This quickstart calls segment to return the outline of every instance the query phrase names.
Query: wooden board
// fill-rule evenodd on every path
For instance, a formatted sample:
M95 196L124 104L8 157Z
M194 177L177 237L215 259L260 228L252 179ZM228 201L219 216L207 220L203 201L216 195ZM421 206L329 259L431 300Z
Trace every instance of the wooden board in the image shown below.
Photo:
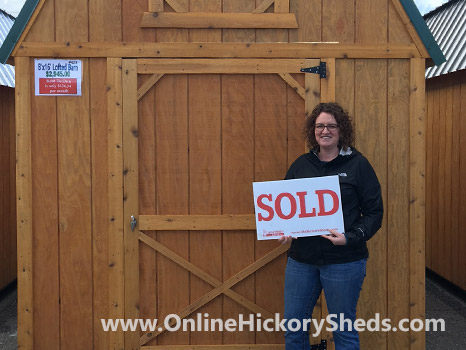
M452 147L451 152L452 158L451 162L452 166L451 175L452 186L451 195L451 201L452 205L450 218L451 222L451 248L450 262L452 270L450 280L457 285L465 289L464 285L461 285L459 277L461 273L461 269L460 262L465 261L464 255L459 253L462 242L466 240L460 231L459 221L460 215L460 188L462 179L460 171L461 158L460 157L460 144L462 135L460 134L461 116L461 105L466 102L461 101L461 75L457 75L453 80L451 92L452 98L452 136L451 141ZM426 196L429 191L426 189ZM428 188L426 183L426 188ZM427 197L426 204L427 206Z
M152 88L145 92L137 104L138 114L138 163L145 165L138 168L139 193L138 198L139 214L157 213L156 198L156 185L155 146L156 142L154 136L155 89ZM139 258L141 262L139 266L139 317L146 319L152 318L157 315L156 290L157 273L156 268L156 253L144 244L139 244ZM154 42L156 38L156 29L139 28L140 14L147 9L147 0L137 0L122 3L122 21L127 24L122 27L122 37L124 41L132 43L145 42ZM138 77L138 87L142 86L148 77ZM146 232L151 238L157 235L152 232ZM119 57L128 57L126 54Z
M438 174L439 174L438 160L439 154L439 137L434 137L432 140L432 162L437 165L433 166L431 175L432 179L432 184L431 188L432 198L438 198L439 188ZM436 134L438 134L440 126L440 89L436 88L433 92L432 117L433 118L432 125L432 129L436 130ZM432 252L431 267L434 271L438 269L438 260L437 247L438 235L436 234L432 236ZM431 214L432 212L431 221L431 225L433 232L438 232L438 204L437 200L432 200Z
M140 27L171 28L262 28L267 28L271 29L278 28L297 28L298 26L294 14L276 13L206 13L175 13L161 12L157 13L145 12L142 17Z
M7 250L9 231L9 227L7 221L6 221L9 215L9 210L7 204L7 199L9 194L7 178L10 172L2 171L0 174L0 220L5 223L6 229L0 230L0 288L4 288L9 283L7 274L8 274ZM5 113L3 109L4 101L3 95L5 94L3 86L0 89L0 144L1 148L0 155L0 169L8 169L7 164L9 164L8 157L9 159L9 138L6 133L9 131L8 123L8 116L5 116Z
M446 105L444 110L444 117L442 121L445 126L445 156L444 179L445 189L443 199L443 205L445 213L443 243L443 267L442 275L451 281L451 268L452 242L452 234L451 225L452 191L452 135L453 131L452 118L453 107L452 82L450 79L445 87L446 94L445 99Z
M108 275L110 289L108 298L109 318L123 318L125 314L124 255L123 216L124 212L123 205L123 138L122 134L123 122L123 115L122 106L123 102L122 87L122 59L107 59L107 89L108 137L107 151L108 163L108 180L107 184L108 188L108 217L107 221L108 239L108 258L107 263L109 268ZM121 329L110 333L109 338L110 347L124 347L124 335Z
M254 205L248 200L252 195L252 189L250 185L254 178L254 158L251 150L254 146L254 106L253 102L254 80L253 75L222 75L222 96L222 204L223 212L230 214L244 214L251 213ZM222 272L225 279L229 278L239 271L246 267L254 261L254 252L255 232L236 231L223 232L222 256L223 256ZM250 42L255 42L255 29L223 29L222 34L222 45L237 41ZM223 344L250 343L255 343L255 336L253 332L239 332L235 333L225 332L223 336ZM252 12L256 6L254 1L243 2L245 1L226 0L223 4L223 12ZM223 317L236 319L239 314L248 314L250 311L228 298L223 298ZM255 300L254 289L255 284L253 276L249 276L232 289L251 300Z
M9 117L9 128L8 132L9 146L9 163L7 166L9 170L8 174L9 184L9 197L8 201L10 210L9 217L7 220L10 233L10 243L9 256L10 260L8 265L10 273L9 276L11 281L17 278L17 243L16 214L16 160L15 153L16 155L15 140L15 107L14 103L15 99L15 94L13 89L10 88L8 98L8 108L7 113Z
M284 131L287 125L286 96L287 85L277 74L271 75L256 75L254 79L255 132L255 141L254 154L255 162L254 181L262 181L283 179L286 173L287 155L287 135ZM267 309L283 313L283 296L284 274L286 263L286 257L282 256L256 273L255 278L255 292L256 302ZM256 344L278 343L283 341L282 335L275 333L256 332ZM256 260L270 251L277 246L277 241L255 241L255 256ZM285 33L277 31L273 33L260 32L256 33L256 41L272 41L279 40ZM291 69L288 73L294 73ZM275 288L270 288L271 284Z
M105 42L110 43L116 43L122 41L122 2L118 0L98 0L96 1L89 2L89 41Z
M16 264L16 206L15 189L16 185L15 166L15 144L14 121L15 117L14 112L14 89L6 86L0 86L0 143L1 147L0 154L0 185L0 219L4 226L0 230L0 289L4 288L16 280L17 273Z
M57 98L58 188L59 253L60 281L60 343L62 348L72 349L89 348L93 347L92 294L92 268L91 203L90 115L89 110L89 69L88 60L83 59L82 64L83 73L82 86L82 96L70 99L65 97ZM88 40L88 2L74 2L70 0L66 0L55 3L55 40L64 42L77 40L82 41ZM85 333L88 337L81 337ZM73 26L68 25L73 22Z
M387 43L388 13L388 0L360 0L355 3L356 7L355 9L357 16L355 32L355 43Z
M459 227L463 227L462 225L466 224L466 185L463 180L460 185L460 212L459 216L460 220ZM459 285L464 289L466 289L466 259L463 258L459 263ZM466 122L465 118L461 118L460 123L460 132L461 136L460 143L460 147L466 147L466 137L464 137L466 130ZM461 76L461 101L466 101L466 81L464 73ZM459 244L459 250L458 255L462 257L466 256L466 239L462 239L464 240ZM461 115L466 115L466 103L462 102L460 110L461 110ZM464 173L466 170L466 163L461 162L460 169L460 173Z
M231 42L236 42L255 43L255 29L222 29L222 45L235 45L233 44L228 44ZM245 13L252 12L256 8L254 0L250 1L224 0L223 3L223 12L226 13L234 12L235 13Z
M91 99L90 103L91 135L92 179L92 215L94 219L92 223L93 257L93 284L99 286L93 290L94 334L94 349L108 347L109 333L103 331L100 319L109 317L110 306L108 300L110 293L110 287L108 275L111 268L108 263L109 250L108 209L108 139L107 135L108 129L108 121L107 104L100 101L107 101L107 63L106 59L91 59L90 64L90 77Z
M34 312L33 297L33 231L32 190L31 135L30 76L30 64L28 58L19 58L14 60L18 71L16 77L15 102L17 106L15 116L17 150L16 155L16 179L17 197L16 201L17 209L18 260L18 321L18 347L32 349L34 332L33 325L33 316Z
M426 188L431 189L433 185L433 179L432 175L434 162L432 158L433 150L433 140L432 136L433 132L433 97L434 93L427 83L426 86L426 116L427 120L426 127ZM432 191L428 190L426 193L426 268L432 269L432 237L433 233L432 226L433 216Z
M386 204L387 232L387 314L393 325L409 315L409 272L406 268L409 264L409 161L406 156L409 151L409 130L406 126L409 109L409 60L388 60L388 103L387 140L388 144L387 183L387 196L384 200ZM388 349L409 349L409 333L403 332L389 332L387 339Z
M436 247L437 253L437 270L441 275L445 273L446 264L445 247L445 224L446 214L444 206L445 180L446 146L446 142L441 140L445 140L446 130L446 126L443 113L446 109L446 95L447 97L446 87L447 81L442 80L439 91L439 117L437 133L439 138L438 149L438 187L439 201L437 209L438 217L437 229L438 234Z
M389 21L388 26L388 42L407 43L411 43L413 40L410 34L410 31L407 30L407 26L412 27L412 24L405 13L401 12L402 6L399 0L389 0L389 12L388 17ZM409 21L405 22L407 18ZM404 15L403 17L400 15Z
M58 174L57 115L56 98L51 97L45 98L31 97L31 120L42 120L38 123L32 123L34 155L32 161L35 189L36 194L33 198L34 216L34 286L34 322L34 348L41 349L59 349L60 345L59 274L59 240L58 217ZM45 2L27 38L33 41L38 40L51 41L54 37L55 25L54 14L54 4L50 2ZM32 61L29 68L32 69ZM20 69L17 65L16 69Z
M85 339L79 336L83 330L90 335L93 331L92 310L91 209L90 142L89 95L89 73L87 61L83 59L83 96L75 99L58 98L57 109L58 161L58 212L60 244L60 299L61 325L60 329L62 346L71 349L76 349L81 347L92 348L92 336ZM78 174L75 169L81 169Z
M180 345L164 346L164 349L171 350L205 350L203 349L210 350L284 350L285 346L282 344L268 344L264 345L262 344L239 344L237 345L197 345L199 346L193 345ZM141 348L144 350L158 350L158 347L154 346L153 347L149 346L145 346Z
M190 214L221 214L222 210L221 205L222 196L221 189L221 87L221 75L201 75L188 77L189 150L189 206ZM222 281L222 231L201 231L189 233L189 256L192 263L216 278ZM190 29L189 40L193 42L221 42L221 30L203 29ZM191 332L190 344L217 344L222 343L222 332L216 331ZM190 303L194 302L213 288L206 282L191 274L190 279ZM221 0L214 1L201 0L192 3L190 10L195 14L207 12L218 13L222 11ZM223 295L219 297L196 311L196 313L208 313L210 318L222 318Z
M124 201L123 208L124 264L124 314L126 319L135 319L139 317L139 243L137 235L138 228L130 225L133 217L137 220L139 211L138 200L139 202L138 187L139 183L138 140L138 132L139 128L138 121L137 78L137 65L135 60L123 60L122 65L122 84L123 106L122 110L123 160L123 183L124 187L123 194ZM139 336L138 332L125 332L125 349L137 349L139 345Z
M425 174L425 80L424 76L425 68L425 62L421 59L411 59L410 68L410 208L409 212L410 226L410 319L418 318L423 319L425 316L425 252L424 248L425 240L425 182L424 178ZM416 332L412 331L410 334L411 349L425 349L425 332Z
M351 0L328 0L322 3L323 8L322 13L322 41L336 41L340 43L354 43L355 31L355 23L354 19L355 11L355 3Z
M33 97L31 103L32 118L41 122L32 123L34 156L33 161L33 177L34 181L33 196L35 230L34 241L34 258L35 262L34 281L34 300L38 304L34 307L37 311L35 315L35 328L38 336L34 339L34 347L40 349L58 349L60 344L59 333L59 309L60 305L59 284L59 252L58 205L58 172L57 115L56 98L52 97L47 98Z
M99 287L93 288L94 344L94 349L109 348L110 333L103 330L100 319L109 317L112 308L109 304L109 299L112 294L109 275L113 268L109 266L109 229L108 220L109 216L108 155L108 126L109 116L107 102L107 61L106 58L91 59L89 63L90 79L90 104L91 138L92 178L92 232L93 250L92 254L93 268L93 285ZM114 43L122 40L122 30L121 26L122 6L120 1L97 0L89 3L89 41L94 42L104 42Z
M222 80L222 204L224 213L239 214L252 213L254 204L249 200L252 195L252 183L254 179L254 157L251 151L254 147L254 110L253 97L254 77L247 75L223 75ZM255 231L234 231L223 232L223 242L222 249L223 261L222 272L225 279L230 278L236 273L254 262L254 253ZM248 310L228 298L223 299L223 317L236 319L239 314L249 314ZM225 344L246 343L254 343L255 337L253 332L241 332L235 333L225 332L223 340ZM255 286L254 276L250 276L232 289L254 302L255 298L254 292Z
M357 88L355 92L355 110L354 119L356 127L355 137L356 141L356 148L362 152L371 163L377 175L382 187L382 197L387 199L387 151L386 147L387 137L387 101L379 96L387 96L387 62L383 60L355 60L355 84ZM387 215L383 221L383 226L379 231L368 243L370 255L367 265L367 273L361 293L358 306L358 316L368 320L372 317L375 309L382 319L387 316ZM386 333L363 332L361 336L361 347L382 348L386 346L387 337Z
M289 42L318 42L322 41L322 35L320 25L314 25L317 23L321 23L322 9L322 2L319 0L296 0L290 2L290 12L294 13L296 16L298 24L298 29L293 29L289 30ZM319 58L323 56L320 54Z
M155 123L157 187L157 205L159 214L189 214L189 192L188 121L188 107L187 103L188 79L185 75L175 76L165 76L157 85L156 94ZM157 315L160 319L175 310L180 310L189 304L189 289L179 289L180 285L189 285L189 273L162 256L157 256ZM175 234L161 231L157 233L157 240L184 258L189 258L189 233L185 231ZM158 344L177 344L189 342L189 332L165 333L157 337ZM171 36L167 33L166 39L170 40Z
M109 42L86 42L50 43L24 42L20 47L17 56L40 57L100 57L167 58L171 57L186 58L218 57L223 58L319 58L324 57L347 58L402 58L419 57L420 55L414 44L340 44L336 42L325 43L317 41L289 43L256 43L250 42L254 37L254 29L223 29L224 43L209 43L205 42L193 43L129 42L130 38L129 34L124 36L125 40L122 44ZM153 30L145 28L143 33L134 33L148 39L154 36ZM227 40L234 40L234 36L237 32L244 36L244 42L224 42ZM173 30L167 29L157 29L158 33ZM133 27L128 26L124 33Z
M153 74L157 73L166 74L217 74L221 73L226 74L254 74L299 73L301 68L305 68L305 60L293 59L265 59L261 60L249 59L158 59L154 60L146 59L138 59L138 73L143 74Z

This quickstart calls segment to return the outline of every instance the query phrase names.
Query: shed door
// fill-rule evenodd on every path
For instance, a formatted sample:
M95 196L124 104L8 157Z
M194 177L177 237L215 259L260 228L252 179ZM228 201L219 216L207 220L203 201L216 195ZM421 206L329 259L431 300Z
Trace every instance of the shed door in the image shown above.
M266 349L283 349L283 333L252 330L220 331L218 325L211 325L213 319L227 320L258 319L274 318L276 313L283 313L283 286L287 247L279 245L276 241L256 241L252 182L282 179L294 158L305 152L302 130L305 113L321 100L334 100L334 59L327 60L327 78L321 80L317 74L300 73L300 68L320 65L320 60L271 59L142 59L120 61L122 66L114 65L114 76L121 66L124 181L124 211L123 216L125 253L124 286L125 318L158 319L157 329L124 333L126 348L153 347L170 344L212 344L219 348L232 344L250 344L243 348L253 349L260 344L269 344ZM188 330L171 331L166 328L177 327L177 319L194 319L187 324ZM136 229L131 232L130 219L133 215L137 221ZM318 306L314 314L320 319L321 310ZM170 323L166 323L166 316L171 314Z

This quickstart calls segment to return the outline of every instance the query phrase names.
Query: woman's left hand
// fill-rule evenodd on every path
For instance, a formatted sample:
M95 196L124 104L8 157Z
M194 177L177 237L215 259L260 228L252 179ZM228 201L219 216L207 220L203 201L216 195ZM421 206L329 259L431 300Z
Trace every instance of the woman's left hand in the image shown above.
M330 234L326 235L322 235L320 236L329 240L335 245L345 245L346 243L346 239L345 235L335 230L329 230Z

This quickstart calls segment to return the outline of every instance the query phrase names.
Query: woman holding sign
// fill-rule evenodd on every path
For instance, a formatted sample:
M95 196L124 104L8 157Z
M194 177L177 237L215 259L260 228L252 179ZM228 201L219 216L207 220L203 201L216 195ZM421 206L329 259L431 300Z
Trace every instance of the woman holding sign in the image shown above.
M297 238L283 237L279 239L283 244L291 242L285 276L285 312L284 316L286 320L297 319L302 325L311 318L313 309L323 288L331 320L339 325L343 321L344 327L333 332L336 350L359 349L359 334L352 326L356 316L356 307L365 275L368 252L366 243L382 225L383 207L380 184L372 167L366 158L353 147L354 135L351 121L346 111L337 103L322 103L316 106L306 121L305 136L310 152L301 156L292 164L287 173L286 179L294 179L338 175L340 186L345 232L330 231L327 235ZM286 350L309 349L309 326L299 329L288 329L285 335Z

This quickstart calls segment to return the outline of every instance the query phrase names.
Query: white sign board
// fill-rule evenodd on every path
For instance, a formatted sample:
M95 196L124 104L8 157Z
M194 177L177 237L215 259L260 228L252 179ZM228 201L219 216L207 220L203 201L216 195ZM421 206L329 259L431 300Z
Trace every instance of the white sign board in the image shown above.
M34 67L35 65L35 96L81 96L82 68L82 61L80 60L39 59L35 59Z
M321 177L263 182L253 182L253 189L256 218L257 240L277 239L284 236L302 237L329 234L328 230L334 229L341 233L344 232L344 225L338 176Z

